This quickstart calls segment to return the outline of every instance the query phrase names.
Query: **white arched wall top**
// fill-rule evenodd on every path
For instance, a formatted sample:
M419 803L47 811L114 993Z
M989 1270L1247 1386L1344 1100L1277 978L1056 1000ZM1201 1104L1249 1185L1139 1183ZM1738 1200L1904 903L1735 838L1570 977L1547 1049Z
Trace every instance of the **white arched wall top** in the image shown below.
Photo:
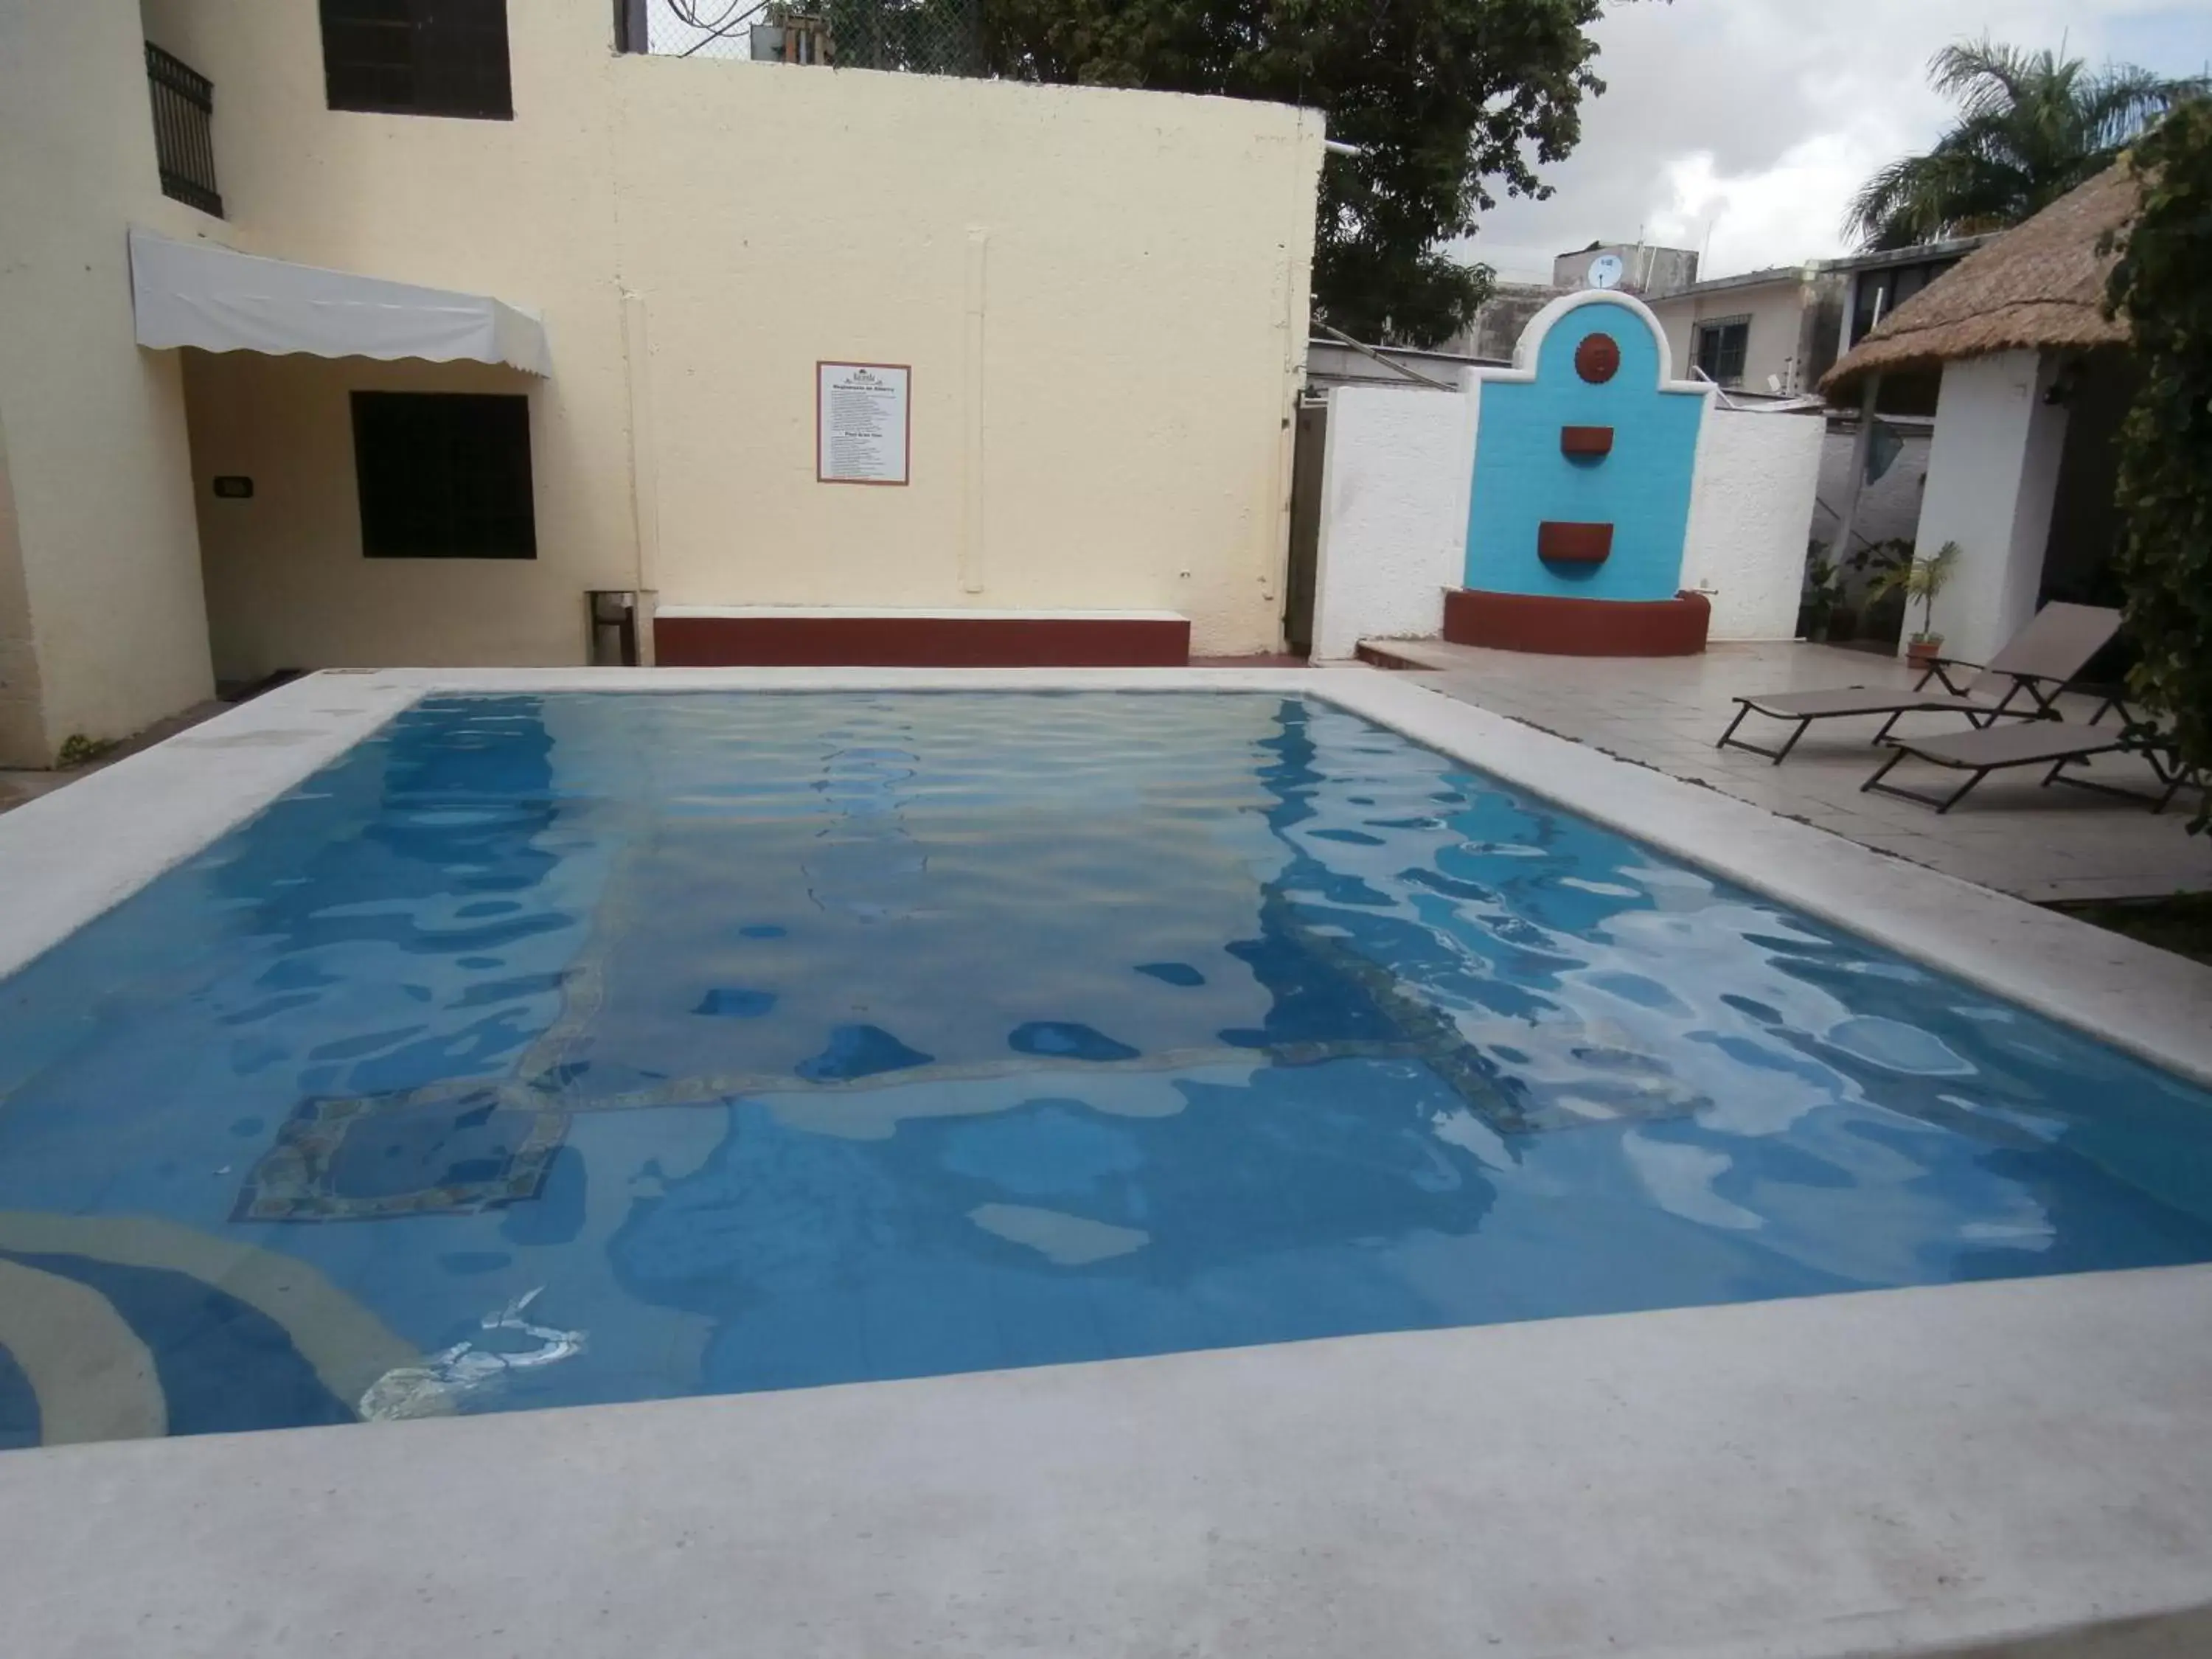
M1651 337L1660 369L1657 383L1658 391L1706 397L1713 389L1703 381L1671 378L1671 351L1662 326L1654 313L1638 297L1615 290L1593 289L1565 295L1547 304L1526 325L1515 347L1511 368L1476 368L1472 374L1477 380L1533 381L1545 341L1558 325L1576 312L1590 306L1602 306L1629 312L1641 322Z
M1541 310L1522 331L1512 368L1475 371L1480 438L1470 456L1471 501L1461 584L1469 589L1537 599L1650 603L1673 600L1679 589L1698 447L1710 405L1707 386L1674 380L1665 333L1648 307L1633 296L1597 289L1561 297ZM1542 536L1553 524L1604 529L1611 550L1589 563L1553 563L1538 555ZM1579 349L1595 337L1615 348L1616 368L1602 374L1583 373ZM1563 432L1605 432L1610 452L1594 457L1563 453Z
M1321 659L1348 658L1361 638L1434 636L1441 627L1443 589L1462 585L1474 455L1480 443L1484 382L1532 383L1544 342L1562 320L1592 305L1634 313L1654 343L1656 390L1706 400L1698 441L1697 478L1681 581L1707 592L1712 601L1714 639L1788 638L1793 630L1819 455L1821 422L1717 406L1709 383L1671 378L1672 360L1656 317L1635 296L1601 289L1562 296L1529 321L1510 367L1464 369L1458 394L1383 386L1341 386L1331 392L1314 649Z

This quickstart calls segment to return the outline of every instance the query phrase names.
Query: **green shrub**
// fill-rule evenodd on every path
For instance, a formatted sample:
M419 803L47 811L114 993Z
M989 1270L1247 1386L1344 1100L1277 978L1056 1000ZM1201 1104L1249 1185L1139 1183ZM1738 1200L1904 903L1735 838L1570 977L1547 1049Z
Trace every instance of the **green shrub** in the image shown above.
M114 740L94 738L80 732L71 734L61 744L56 758L57 769L66 769L88 764L102 757L117 746Z
M2130 674L2130 689L2170 735L2183 763L2212 777L2212 101L2199 99L2177 108L2131 152L2130 165L2143 191L2141 212L2118 241L2123 254L2111 278L2107 308L2127 318L2142 375L2142 387L2122 428L2118 499L2125 523L2117 564L2127 591L2126 624L2142 659ZM2212 823L2212 805L2206 805L2191 827L2201 831Z

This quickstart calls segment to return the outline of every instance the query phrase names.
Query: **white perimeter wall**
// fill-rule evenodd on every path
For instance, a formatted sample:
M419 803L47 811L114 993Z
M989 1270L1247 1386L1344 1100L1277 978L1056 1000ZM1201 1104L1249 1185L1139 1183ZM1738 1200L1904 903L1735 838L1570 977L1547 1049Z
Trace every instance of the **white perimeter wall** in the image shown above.
M1931 434L1923 428L1902 428L1903 448L1887 473L1861 491L1853 534L1854 550L1890 539L1914 540L1928 476ZM1841 528L1839 514L1847 495L1856 434L1848 429L1829 432L1823 444L1818 496L1811 537L1831 545L1831 557L1842 558L1832 544Z
M1466 526L1479 399L1475 395L1414 388L1346 386L1330 393L1316 590L1313 655L1321 660L1350 658L1364 637L1422 637L1441 630L1443 589L1461 585L1465 562Z
M2067 410L2045 401L2059 368L2057 360L2032 352L2012 352L1948 363L1943 373L1915 557L1930 557L1947 541L1957 541L1962 552L1955 574L1934 606L1935 630L1945 638L1945 655L1978 662L1988 661L2034 614L2065 437ZM1907 617L1906 639L1921 626L1917 605Z
M1735 410L1710 407L1700 438L1680 586L1705 592L1712 606L1711 640L1794 639L1825 430L1824 416Z
M1316 586L1313 654L1322 660L1349 658L1362 638L1433 636L1441 629L1443 589L1462 585L1468 497L1480 426L1480 386L1461 393L1389 387L1342 386L1331 392ZM1713 640L1794 638L1826 422L1820 417L1712 408L1701 434L1680 586L1706 592L1713 606Z

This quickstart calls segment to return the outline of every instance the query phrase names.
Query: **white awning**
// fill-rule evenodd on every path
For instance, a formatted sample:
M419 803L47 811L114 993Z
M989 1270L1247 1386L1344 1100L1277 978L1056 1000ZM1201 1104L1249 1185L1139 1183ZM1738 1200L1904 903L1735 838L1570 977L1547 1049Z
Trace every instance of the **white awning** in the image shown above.
M211 245L179 242L133 228L129 238L137 342L146 347L399 360L471 361L508 366L542 377L551 372L544 325L535 314L495 298L370 277L240 253Z

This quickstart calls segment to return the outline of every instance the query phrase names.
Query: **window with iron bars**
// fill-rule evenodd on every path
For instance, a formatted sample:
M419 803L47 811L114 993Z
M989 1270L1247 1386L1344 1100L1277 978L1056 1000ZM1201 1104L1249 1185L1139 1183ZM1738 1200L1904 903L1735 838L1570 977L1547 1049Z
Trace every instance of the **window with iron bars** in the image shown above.
M220 218L224 214L223 203L217 187L212 140L212 82L170 53L149 40L144 48L160 180L164 195Z
M617 42L622 50L668 56L726 58L977 77L985 74L981 0L616 0Z

